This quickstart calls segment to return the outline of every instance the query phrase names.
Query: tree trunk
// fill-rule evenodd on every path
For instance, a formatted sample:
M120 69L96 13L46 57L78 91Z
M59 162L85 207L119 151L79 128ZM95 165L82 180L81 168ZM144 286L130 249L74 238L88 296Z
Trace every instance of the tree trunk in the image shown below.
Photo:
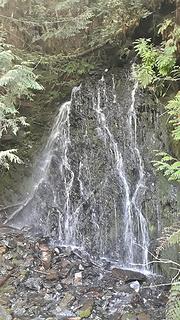
M177 26L180 26L180 0L176 0L176 22Z

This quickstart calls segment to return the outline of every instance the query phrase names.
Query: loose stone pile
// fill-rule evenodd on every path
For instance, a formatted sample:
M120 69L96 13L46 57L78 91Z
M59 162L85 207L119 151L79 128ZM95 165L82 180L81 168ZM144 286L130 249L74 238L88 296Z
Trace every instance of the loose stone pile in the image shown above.
M54 246L49 239L41 238L33 238L29 235L7 227L1 227L0 234L0 320L27 320L31 319L38 320L78 320L83 319L106 320L164 320L165 308L169 291L165 291L166 286L155 286L163 281L161 277L146 277L143 273L127 270L123 270L117 267L114 267L106 261L96 263L92 261L88 255L82 252L77 249L65 248Z

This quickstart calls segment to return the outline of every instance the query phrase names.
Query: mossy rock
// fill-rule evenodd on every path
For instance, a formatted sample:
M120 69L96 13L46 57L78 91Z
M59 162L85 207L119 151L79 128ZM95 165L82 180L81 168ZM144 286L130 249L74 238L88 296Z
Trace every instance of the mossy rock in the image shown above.
M1 306L0 307L0 320L11 320L12 318L10 314L11 310L10 312L10 309L6 309Z
M82 319L84 319L90 317L92 313L93 309L94 302L93 299L89 298L91 299L86 299L82 302L83 306L82 307L79 311L78 316Z
M150 316L147 314L143 312L144 313L138 313L140 314L134 313L129 313L125 314L122 316L122 320L137 320L135 319L142 320L150 320Z
M79 314L79 315L81 319L86 318L87 318L91 315L92 311L92 309L90 306L88 309L80 311Z

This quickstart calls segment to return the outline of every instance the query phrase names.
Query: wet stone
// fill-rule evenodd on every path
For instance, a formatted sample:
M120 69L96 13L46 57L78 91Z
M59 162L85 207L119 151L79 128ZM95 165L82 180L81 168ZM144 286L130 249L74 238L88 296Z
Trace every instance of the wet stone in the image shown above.
M126 282L140 281L139 282L141 283L147 280L147 279L146 275L140 272L131 270L127 270L123 269L113 268L112 271L112 276L117 279L122 280Z
M150 316L146 313L129 313L122 315L121 320L151 320Z
M81 286L82 284L82 272L77 272L79 273L75 273L74 280L74 285L77 286Z
M40 290L42 286L42 281L40 279L34 278L29 278L29 279L25 281L25 286L29 289L33 290L40 291Z
M90 316L92 313L94 305L94 300L91 298L85 298L79 302L82 304L82 307L79 308L78 314L80 317L81 318L86 318L90 317Z
M157 280L152 277L149 281L149 285L144 285L138 280L126 282L126 276L117 268L113 271L114 277L112 274L111 268L108 263L108 269L92 262L88 256L78 251L75 255L72 251L68 257L66 248L59 248L60 254L53 253L51 257L51 268L45 269L40 258L42 250L49 253L49 247L36 248L39 239L26 238L20 242L27 244L23 250L17 250L18 246L14 246L3 253L3 260L0 269L0 276L4 277L9 271L11 272L13 263L12 260L18 262L12 277L0 288L0 303L2 306L0 315L4 312L3 320L11 320L12 316L17 320L37 319L42 320L78 320L82 319L93 320L117 320L126 315L131 316L130 320L134 320L133 317L138 315L138 320L162 320L164 316L168 292L164 287L157 288L153 286ZM134 278L134 270L133 277L131 272L131 279ZM53 252L52 247L50 251Z
M1 306L0 307L0 319L7 320L12 320L12 316L10 315L10 311Z
M62 310L66 308L67 308L68 305L72 303L75 299L75 298L70 292L66 292L62 300L60 301L59 306Z

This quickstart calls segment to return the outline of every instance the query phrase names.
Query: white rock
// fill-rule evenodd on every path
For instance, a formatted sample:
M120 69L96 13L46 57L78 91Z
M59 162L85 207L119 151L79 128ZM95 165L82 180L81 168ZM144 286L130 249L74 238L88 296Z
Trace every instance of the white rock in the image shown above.
M82 272L77 272L79 273L75 273L74 282L74 284L78 286L81 285L82 285Z
M140 283L137 281L133 281L135 282L131 282L130 287L136 291L137 292L139 292L140 288Z
M57 248L54 248L55 253L58 255L60 254L60 252L59 248L55 247Z
M83 268L82 264L79 265L79 270L82 271L84 271L84 266Z

